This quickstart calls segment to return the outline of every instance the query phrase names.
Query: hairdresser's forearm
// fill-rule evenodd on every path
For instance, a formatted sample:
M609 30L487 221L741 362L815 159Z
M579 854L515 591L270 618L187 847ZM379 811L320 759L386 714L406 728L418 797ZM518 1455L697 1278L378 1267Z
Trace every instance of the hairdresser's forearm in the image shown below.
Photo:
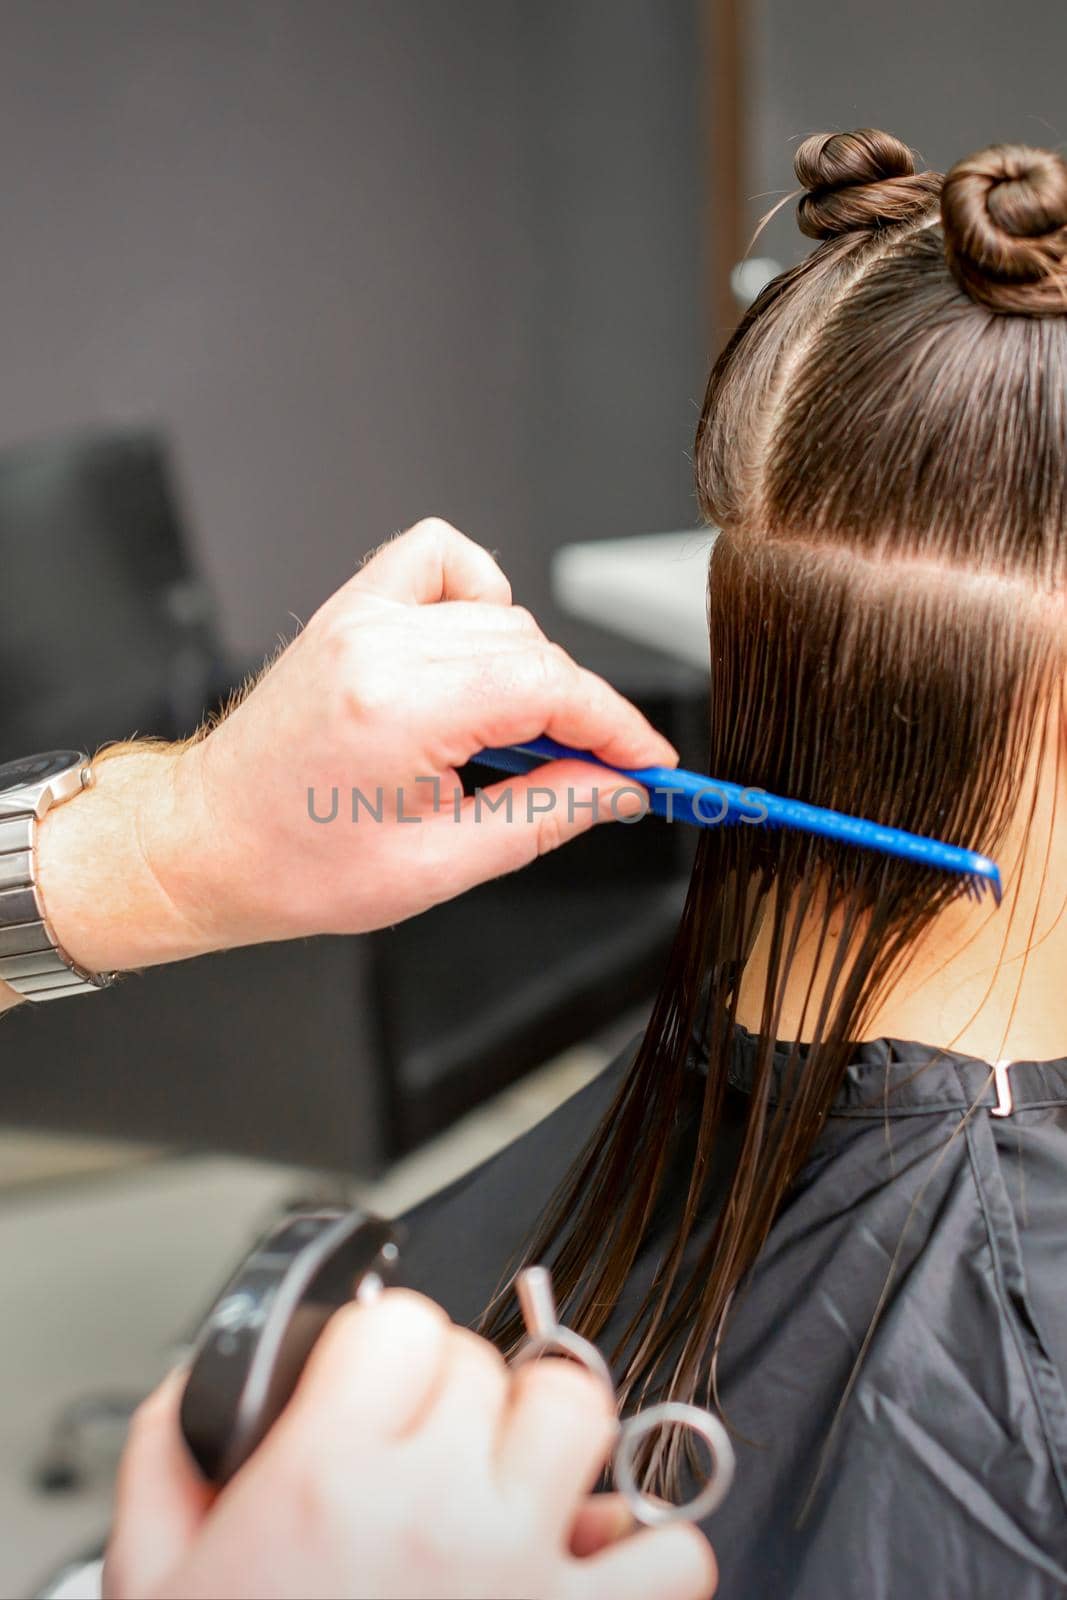
M174 885L190 883L189 862L210 847L178 751L138 750L96 763L94 787L45 815L38 832L38 882L45 911L61 947L77 964L92 972L126 970L196 956L219 946L221 936L202 906L178 900ZM20 1002L20 997L0 983L0 1011Z

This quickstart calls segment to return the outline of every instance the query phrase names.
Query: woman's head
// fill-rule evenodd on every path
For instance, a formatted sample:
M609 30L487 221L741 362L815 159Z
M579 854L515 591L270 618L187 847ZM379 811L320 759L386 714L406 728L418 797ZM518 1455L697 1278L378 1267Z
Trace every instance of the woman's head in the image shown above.
M997 854L1019 812L1023 775L1046 769L1045 746L1060 737L1067 575L1067 165L1058 156L1011 146L985 151L940 176L916 170L910 151L888 134L862 130L807 139L796 153L801 231L819 243L805 262L776 278L749 310L712 372L697 437L696 474L704 514L721 529L710 562L710 773ZM709 1061L688 1203L654 1288L622 1341L631 1388L667 1380L680 1398L707 1392L708 1358L733 1292L756 1257L784 1195L818 1135L856 1040L907 963L916 941L959 892L959 883L927 869L804 835L738 824L702 833L685 911L649 1028L606 1124L550 1213L532 1251L552 1258L570 1321L592 1336L605 1324L663 1187L693 1036ZM741 1147L727 1159L718 1136L739 992L761 921L756 1064ZM786 1069L787 1092L772 1099L772 1050L801 960L806 993L793 1039L809 1041ZM709 1169L729 1158L728 1196L708 1248L682 1266ZM673 1443L656 1465L674 1465Z
M796 170L805 190L797 211L802 231L821 241L805 262L773 281L751 308L712 372L697 437L697 488L708 520L739 534L839 546L874 557L943 560L975 573L1016 574L1049 588L1062 582L1067 521L1067 164L1057 155L1005 145L960 162L946 177L915 172L909 150L886 134L862 131L808 138L797 151Z
M861 131L808 138L797 151L800 227L820 243L807 260L775 281L753 305L713 370L697 435L696 470L702 509L723 530L712 556L709 593L712 672L711 772L996 854L1019 807L1022 775L1062 683L1067 547L1067 163L1050 153L1009 146L980 152L941 176L916 170L910 150L886 133ZM939 911L958 886L845 851L780 837L748 841L791 895L799 892L795 863L803 855L832 903L851 885L858 905L879 906L883 948Z

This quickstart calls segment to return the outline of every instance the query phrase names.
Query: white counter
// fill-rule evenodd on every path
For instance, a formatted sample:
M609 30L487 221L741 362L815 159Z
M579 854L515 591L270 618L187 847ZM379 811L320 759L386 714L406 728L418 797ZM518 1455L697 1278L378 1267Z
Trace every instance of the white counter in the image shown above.
M715 530L703 529L579 543L562 547L554 556L551 570L554 595L563 609L601 627L664 652L707 671L709 650L706 605L707 564Z

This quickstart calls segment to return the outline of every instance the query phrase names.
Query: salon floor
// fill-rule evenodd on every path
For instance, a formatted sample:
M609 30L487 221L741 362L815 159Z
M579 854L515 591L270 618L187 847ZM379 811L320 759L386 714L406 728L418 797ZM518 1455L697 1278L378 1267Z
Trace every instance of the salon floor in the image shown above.
M220 1157L185 1157L0 1130L0 1262L4 1263L0 1325L0 1600L29 1600L58 1567L98 1546L108 1525L112 1476L126 1408L158 1380L237 1260L282 1205L321 1193L321 1180L303 1171ZM530 1127L595 1074L639 1024L633 1018L610 1037L576 1048L529 1076L356 1195L374 1208L393 1215L467 1170ZM45 1493L39 1483L43 1464L60 1465L49 1445L57 1420L72 1403L81 1406L79 1484Z

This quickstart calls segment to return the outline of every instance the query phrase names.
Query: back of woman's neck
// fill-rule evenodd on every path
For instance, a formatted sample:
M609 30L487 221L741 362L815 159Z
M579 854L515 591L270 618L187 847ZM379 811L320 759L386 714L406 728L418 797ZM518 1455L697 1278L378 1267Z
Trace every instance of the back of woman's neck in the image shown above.
M962 898L948 907L915 943L897 981L859 1034L862 1039L889 1037L949 1048L986 1060L1051 1060L1067 1056L1067 918L1063 899L1067 893L1067 840L1050 849L1044 880L1023 868L1016 878L1006 874L1004 901L999 911L988 896L979 907ZM822 919L817 916L804 925L787 982L777 1035L781 1040L812 1039L822 976L828 969L837 938L833 922L814 984L811 979ZM737 1017L749 1030L759 1030L763 1006L773 907L769 907L743 975Z
M1019 784L1015 815L996 851L1005 891L999 909L990 895L978 904L962 895L953 900L914 943L897 980L859 1035L863 1039L889 1037L948 1048L986 1060L1052 1060L1067 1057L1067 766L1058 759L1064 731L1057 726L1058 704L1050 708L1052 737L1034 743L1026 772ZM777 1035L781 1040L810 1040L842 919L832 922L813 981L823 916L816 912L805 922L788 978ZM763 1007L773 911L770 901L740 988L738 1018L747 1028L759 1029ZM803 1012L810 985L812 999Z

